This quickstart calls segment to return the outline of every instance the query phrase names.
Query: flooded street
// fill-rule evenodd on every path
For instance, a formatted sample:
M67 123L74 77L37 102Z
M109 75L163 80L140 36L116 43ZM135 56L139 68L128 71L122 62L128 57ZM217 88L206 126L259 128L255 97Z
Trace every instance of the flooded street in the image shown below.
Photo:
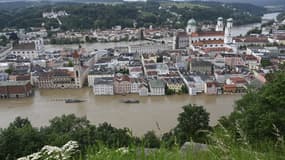
M36 90L34 97L22 99L15 99L1 100L0 105L0 127L7 127L9 123L13 121L17 116L28 117L34 126L40 126L47 125L50 119L56 116L60 116L63 114L69 114L73 113L79 116L86 116L88 120L90 120L92 124L97 124L105 122L111 123L114 127L130 127L135 135L141 135L150 130L154 130L159 134L168 131L176 125L178 115L182 110L182 106L190 103L192 104L203 105L210 114L211 125L214 125L221 116L228 115L232 112L234 101L238 100L241 96L237 95L209 96L204 95L196 96L180 95L172 96L150 97L140 97L136 95L120 96L94 96L90 88L84 88L82 89L70 90L56 89ZM87 102L67 104L61 99L74 98L87 100L85 101ZM140 104L129 104L121 103L120 101L126 98L132 98L140 100ZM156 123L158 123L161 130L158 130Z

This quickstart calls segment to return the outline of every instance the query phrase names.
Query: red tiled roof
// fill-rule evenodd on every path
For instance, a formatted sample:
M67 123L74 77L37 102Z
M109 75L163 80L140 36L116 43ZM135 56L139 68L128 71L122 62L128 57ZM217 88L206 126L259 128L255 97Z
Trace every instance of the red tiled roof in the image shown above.
M235 84L243 84L248 82L243 78L239 77L231 77L230 80Z
M281 35L283 36L276 36L276 39L279 40L285 40L285 35Z
M204 41L194 42L193 45L196 46L201 46L207 44L224 44L224 41L222 40L202 40Z
M130 72L137 72L142 71L142 68L140 67L134 67L136 68L131 68Z
M218 31L205 31L203 32L195 32L190 35L193 37L204 37L219 36L224 36L224 32L222 31L216 32Z
M213 87L211 86L217 87L218 85L218 83L216 82L206 82L207 87Z
M126 81L130 82L130 80L129 76L125 75L121 75L123 76L117 76L113 79L116 79L114 80L119 82Z
M234 37L233 39L237 42L254 43L267 43L269 42L267 37L261 37L251 36L247 36L245 37Z
M251 55L245 55L243 56L244 60L250 61L248 60L253 61L257 61L257 58L255 56Z
M185 37L189 35L185 32L179 32L178 31L177 36L179 36L183 37L184 36Z
M224 47L219 47L217 48L203 48L202 50L207 53L212 52L230 52L234 51L230 48Z
M226 84L222 87L224 87L224 89L236 88L236 85L234 84Z
M158 74L157 71L149 71L148 70L147 75L157 75Z
M246 42L250 42L255 43L253 42L257 43L257 42L261 43L265 43L269 42L267 38L257 38L253 37L251 38L247 38L243 41Z
M73 58L79 58L80 56L77 50L75 50L73 54Z

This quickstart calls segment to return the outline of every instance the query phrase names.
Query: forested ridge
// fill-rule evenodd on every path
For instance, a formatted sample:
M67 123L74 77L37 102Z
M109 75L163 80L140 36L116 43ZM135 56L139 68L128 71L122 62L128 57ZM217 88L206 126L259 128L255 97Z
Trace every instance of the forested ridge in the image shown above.
M147 27L150 25L157 27L184 28L187 22L190 18L194 18L200 22L215 22L218 16L226 18L232 17L235 21L235 25L247 24L249 23L260 22L261 16L266 11L263 7L259 7L249 4L230 3L226 4L214 2L204 2L178 3L168 2L126 3L111 4L111 3L100 4L96 3L87 4L81 3L38 3L27 5L29 4L23 2L13 6L12 3L3 5L7 7L0 7L0 29L7 27L18 28L40 27L43 22L48 30L52 25L55 29L58 25L56 20L50 20L42 18L42 13L45 11L55 10L54 11L64 10L71 15L69 16L59 18L63 22L62 29L66 30L71 29L81 30L83 29L110 28L116 25L120 25L124 27L133 27L134 22L139 27Z

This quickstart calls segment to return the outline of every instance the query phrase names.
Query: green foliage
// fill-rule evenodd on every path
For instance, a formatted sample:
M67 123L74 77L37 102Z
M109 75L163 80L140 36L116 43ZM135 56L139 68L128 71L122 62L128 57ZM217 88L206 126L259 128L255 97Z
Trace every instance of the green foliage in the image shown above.
M188 89L186 85L184 84L181 89L181 92L187 94L188 94Z
M9 74L10 74L14 71L13 70L12 68L8 68L10 69L6 69L5 72Z
M268 59L262 59L261 62L261 66L264 67L271 66L272 64L270 60Z
M116 148L130 145L133 141L134 140L129 129L128 128L118 129L113 127L109 124L105 122L105 123L99 125L96 131L95 139L99 140L102 143L109 147L113 147Z
M68 67L73 67L74 65L72 61L70 59L68 62Z
M159 148L160 146L160 139L156 136L154 131L150 131L146 133L143 137L142 141L144 142L144 146L148 148Z
M280 25L278 28L278 30L285 30L285 25Z
M111 149L101 146L99 148L93 149L92 147L88 148L87 156L89 160L124 160L128 159L151 160L217 160L226 159L247 160L251 160L255 159L262 160L279 160L284 159L284 150L280 152L275 151L272 143L262 143L257 146L260 148L264 148L265 152L260 152L255 150L249 145L245 144L241 145L241 144L232 143L230 135L228 134L226 130L216 129L211 136L212 140L213 140L212 144L213 146L208 145L208 150L203 150L195 149L194 147L190 147L186 150L182 150L178 147L168 148L162 147L150 151L146 148L138 146L133 146L126 148L115 149Z
M157 63L162 63L163 61L163 56L161 55L157 57Z
M282 13L281 13L277 16L277 20L280 21L281 21L285 20L285 12Z
M89 141L91 135L90 134L95 132L96 127L89 124L91 123L85 118L87 117L78 118L73 114L69 115L64 115L61 117L56 117L50 121L50 126L40 129L44 136L45 134L46 144L57 146L61 146L71 140L75 140L79 142L81 145L81 147L88 145Z
M247 35L256 34L261 34L262 30L261 32L261 29L260 29L256 27L256 28L253 29L247 32Z
M195 160L199 159L204 160L210 159L212 155L208 152L201 152L197 153L190 151L182 155L179 149L180 148L168 149L163 147L156 149L152 150L148 150L147 148L136 146L127 148L115 149L109 149L103 146L101 146L98 151L94 151L93 148L90 148L88 153L87 154L88 159L91 160L136 160L134 159L143 160Z
M9 42L9 40L5 37L7 36L0 36L0 46L6 46Z
M42 147L47 144L55 146L61 146L65 144L70 140L74 140L78 142L82 151L88 146L93 145L98 145L99 142L106 146L111 147L120 147L129 145L135 142L136 138L131 135L129 130L125 128L123 129L118 129L113 127L109 124L105 123L101 124L97 129L95 125L91 125L89 121L85 117L79 118L72 114L70 115L64 115L60 117L56 117L50 121L50 125L39 129L31 126L30 122L26 119L22 119L18 117L7 129L0 130L0 159L4 159L11 160L23 156L28 155L37 151Z
M93 37L86 36L85 39L85 41L89 43L98 42L97 38L93 38Z
M174 95L176 93L175 90L171 89L166 85L165 86L165 94L168 95Z
M129 74L129 70L125 68L121 69L117 71L116 72L116 73L127 74L128 75Z
M206 138L206 136L209 132L210 127L209 126L209 113L201 106L194 105L188 104L190 105L183 106L183 112L179 114L178 120L178 124L174 130L174 133L179 143L182 144L187 141L201 142L205 142Z
M247 138L250 143L260 143L260 141L275 141L282 137L279 135L284 135L285 131L285 119L283 118L285 113L285 73L281 71L270 76L270 80L261 90L257 91L249 91L241 100L237 101L236 105L235 110L228 118L225 118L221 121L224 126L229 129L236 138L240 137L240 135L237 131L235 126L238 125L241 131L245 134Z
M31 123L26 119L23 119L19 117L17 117L14 122L10 124L8 128L0 131L0 151L1 149L0 155L0 159L14 159L20 157L20 156L29 154L34 151L36 151L43 146L44 143L40 133L39 133L37 129L32 127Z
M207 141L207 137L205 137L209 134L211 127L210 129L209 122L209 113L201 106L194 105L188 104L190 105L183 106L183 112L179 114L178 119L178 123L176 127L174 129L167 133L163 134L162 139L162 141L166 147L172 147L177 144L182 145L186 142L189 141L200 142L204 143Z
M272 20L268 21L268 22L261 25L261 28L269 26L272 26L273 25L275 21L273 20Z
M233 4L193 2L184 4L180 3L175 3L176 5L159 2L149 1L145 3L119 3L115 5L94 3L85 4L83 3L66 3L50 5L39 5L24 7L16 11L7 9L6 11L0 13L0 29L7 27L23 28L36 27L40 27L44 21L46 29L48 29L60 27L56 20L51 20L42 18L42 11L49 11L52 9L61 10L65 10L71 15L66 17L59 17L63 24L61 27L62 30L72 30L70 29L81 30L99 28L101 29L110 28L116 25L120 25L123 27L133 27L133 23L136 22L138 27L147 27L152 24L155 27L160 27L162 26L176 28L184 28L187 22L190 18L194 18L199 21L207 23L210 22L216 22L217 17L221 16L225 18L231 17L235 19L235 24L238 25L256 22L260 22L262 14L266 11L264 8L248 4ZM161 5L163 7L159 9Z
M284 62L279 65L279 69L284 72L285 72L285 62Z

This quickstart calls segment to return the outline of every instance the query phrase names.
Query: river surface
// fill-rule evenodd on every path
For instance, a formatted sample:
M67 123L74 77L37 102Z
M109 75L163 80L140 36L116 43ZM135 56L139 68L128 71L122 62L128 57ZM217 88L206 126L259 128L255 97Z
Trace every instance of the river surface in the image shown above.
M105 122L111 123L114 127L126 127L131 128L134 134L140 136L150 130L156 131L156 133L161 134L168 131L176 125L178 114L182 112L182 106L190 103L192 104L203 105L210 114L210 124L215 125L221 116L229 115L233 110L234 101L238 100L241 96L237 95L208 96L204 95L194 96L184 95L149 97L141 97L136 95L118 96L94 96L91 88L84 88L82 89L41 89L35 91L35 96L30 98L1 100L0 103L0 127L7 127L9 123L13 121L17 116L28 117L34 126L41 126L48 125L50 119L65 114L69 114L73 113L78 116L86 116L88 120L90 120L92 124L97 124ZM67 104L62 100L67 98L72 98L83 99L87 101L81 103L75 103ZM136 104L129 104L121 103L120 101L127 98L132 98L140 100L140 103ZM160 130L158 129L157 122L159 125Z

